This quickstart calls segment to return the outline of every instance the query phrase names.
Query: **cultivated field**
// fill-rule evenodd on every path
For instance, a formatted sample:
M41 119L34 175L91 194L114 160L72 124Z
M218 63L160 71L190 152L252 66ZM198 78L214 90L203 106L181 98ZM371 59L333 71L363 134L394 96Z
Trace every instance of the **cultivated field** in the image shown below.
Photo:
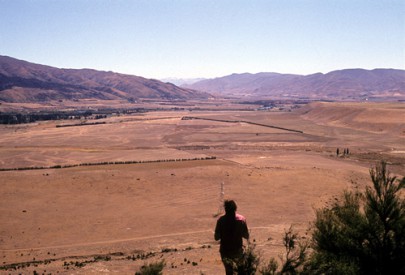
M102 120L106 124L56 128L56 125L73 122L49 121L32 124L0 126L0 168L7 171L0 171L0 246L1 274L37 273L54 274L99 274L111 272L122 274L133 274L145 263L166 260L165 274L221 274L223 270L213 232L219 208L221 184L225 187L225 198L235 199L251 230L251 238L264 258L282 254L282 233L292 225L304 237L317 209L332 203L344 189L362 189L369 184L369 169L379 160L386 159L393 174L405 176L405 104L315 103L291 112L245 111L184 111L156 112L127 116L116 116ZM76 167L56 169L10 170L15 168L50 167L55 165ZM245 123L250 122L296 130L303 133ZM349 148L350 155L342 155L344 148ZM203 118L182 120L185 116ZM335 155L338 147L341 155Z

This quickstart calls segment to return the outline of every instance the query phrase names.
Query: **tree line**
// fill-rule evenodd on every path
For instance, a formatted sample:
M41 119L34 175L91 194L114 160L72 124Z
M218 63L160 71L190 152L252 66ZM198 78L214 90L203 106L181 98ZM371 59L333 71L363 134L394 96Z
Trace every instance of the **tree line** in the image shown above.
M56 120L79 119L84 118L86 119L92 116L94 114L90 111L78 111L74 112L58 112L36 113L19 113L9 112L11 113L0 112L0 124L17 124L32 123L37 121ZM102 118L101 116L97 118Z
M206 156L208 157L204 157L186 158L169 159L157 160L147 160L133 161L135 160L129 161L112 161L98 162L94 162L75 164L54 165L52 166L34 166L28 167L8 168L0 168L0 171L14 171L31 170L50 169L73 168L71 167L88 166L109 165L132 164L152 163L169 162L193 161L200 160L212 160L217 158L214 156Z

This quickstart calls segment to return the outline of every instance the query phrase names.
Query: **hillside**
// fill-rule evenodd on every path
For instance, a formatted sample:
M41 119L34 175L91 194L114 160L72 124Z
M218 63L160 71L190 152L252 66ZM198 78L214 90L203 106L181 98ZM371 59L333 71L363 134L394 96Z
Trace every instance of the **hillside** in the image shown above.
M128 75L111 72L98 71L89 69L61 69L43 65L35 64L5 56L0 56L0 101L9 102L45 102L53 100L71 100L90 99L111 100L118 99L132 101L145 98L150 99L161 99L170 100L185 99L208 98L206 93L194 91L186 88L181 88L169 83L164 83L158 80L148 79L137 76Z
M326 74L319 73L310 75L294 75L288 74L266 73L251 74L247 73L241 74L234 74L218 78L200 81L191 85L183 86L190 88L224 96L247 97L255 97L262 98L267 97L290 98L320 99L341 100L401 100L405 99L405 71L392 69L376 69L372 70L356 69L348 69L344 70L334 71Z
M315 122L322 125L327 125L337 127L349 128L355 130L363 130L372 133L390 133L395 135L405 137L405 126L404 122L405 112L405 106L401 103L361 103L355 102L347 103L325 102L313 102L297 110L297 114L301 114L301 118Z

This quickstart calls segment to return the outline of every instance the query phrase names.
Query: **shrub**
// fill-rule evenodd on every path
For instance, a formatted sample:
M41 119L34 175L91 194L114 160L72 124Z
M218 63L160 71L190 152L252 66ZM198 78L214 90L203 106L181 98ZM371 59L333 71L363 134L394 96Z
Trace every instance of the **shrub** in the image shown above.
M162 271L165 265L164 259L159 262L151 263L147 265L143 265L140 270L140 271L135 273L135 275L160 275L164 273Z
M237 273L238 274L248 275L255 274L260 262L260 257L256 254L255 249L255 245L250 243L239 260L234 263L234 269Z
M271 258L266 266L263 267L259 270L260 274L265 275L276 275L277 273L278 265L277 261L273 258Z
M283 264L280 273L283 274L296 274L300 271L304 264L307 259L308 242L304 242L299 240L299 235L293 231L292 225L287 232L286 230L283 238L283 242L285 249L285 259L282 259Z

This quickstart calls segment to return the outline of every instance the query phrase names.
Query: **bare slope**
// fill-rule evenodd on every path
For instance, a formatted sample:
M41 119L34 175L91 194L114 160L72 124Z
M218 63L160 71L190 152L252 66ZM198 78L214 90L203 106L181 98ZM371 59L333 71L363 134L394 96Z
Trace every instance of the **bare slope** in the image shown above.
M137 76L86 69L77 70L73 69L62 69L31 63L5 56L0 56L0 101L11 102L42 102L52 100L59 100L100 99L105 100L122 99L132 101L142 98L165 99L184 99L207 98L207 94L190 90L191 89L181 88L169 83L164 83L157 80L148 79Z
M303 118L313 121L319 124L333 125L334 126L350 128L358 130L364 130L377 133L388 133L404 137L405 135L405 106L400 103L396 104L374 103L349 103L345 104L337 103L324 103L312 103L299 110Z

